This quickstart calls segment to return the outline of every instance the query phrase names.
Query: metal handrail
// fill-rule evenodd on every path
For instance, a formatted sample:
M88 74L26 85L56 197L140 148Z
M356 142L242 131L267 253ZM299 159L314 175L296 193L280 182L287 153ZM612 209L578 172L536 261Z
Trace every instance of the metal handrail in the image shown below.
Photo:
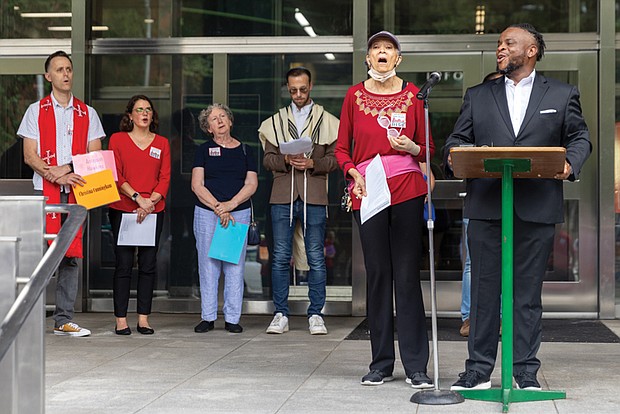
M27 283L23 288L0 326L0 362L11 346L38 299L45 289L62 260L65 254L87 216L87 210L82 206L75 204L46 205L44 210L48 213L68 213L68 217L63 224L57 236L44 255Z

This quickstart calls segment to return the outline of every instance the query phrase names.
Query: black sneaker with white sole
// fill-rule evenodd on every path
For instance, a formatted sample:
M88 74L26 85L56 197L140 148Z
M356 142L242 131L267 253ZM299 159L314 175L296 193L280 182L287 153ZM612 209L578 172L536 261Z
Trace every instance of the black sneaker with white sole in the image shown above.
M372 370L362 378L361 383L363 385L380 385L386 382L392 381L394 379L392 375L388 375L383 372L379 370Z
M431 380L426 373L422 372L415 372L407 376L406 383L411 385L413 389L414 388L419 389L431 388L434 386Z
M542 390L541 386L536 377L536 374L528 372L522 372L514 375L515 381L518 389L538 391Z
M491 389L491 384L490 377L485 375L478 371L472 370L468 370L459 374L459 379L451 386L450 390L456 391L461 390L472 390Z

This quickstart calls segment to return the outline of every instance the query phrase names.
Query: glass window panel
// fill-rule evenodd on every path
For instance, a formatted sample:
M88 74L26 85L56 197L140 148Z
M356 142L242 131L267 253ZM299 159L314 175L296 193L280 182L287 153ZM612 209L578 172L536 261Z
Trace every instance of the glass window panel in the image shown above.
M547 281L554 281L577 282L580 280L579 275L579 239L578 234L579 216L578 201L574 200L564 200L564 215L565 219L564 223L558 224L556 226L553 249L550 255L544 280Z
M173 19L173 5L182 3L169 0L94 0L92 4L92 24L94 28L91 38L163 38L172 36L174 23L178 19Z
M216 1L196 0L188 0L176 2L169 0L98 0L93 2L92 14L94 26L104 26L107 30L93 32L93 38L136 37L151 38L177 36L189 37L232 36L273 36L352 35L352 0L317 0L300 4L291 0L269 1L221 0Z
M306 36L312 33L319 35L352 35L351 21L352 17L352 0L317 0L310 2L300 2L289 0L285 0L277 2L261 1L248 2L239 0L235 1L226 0L211 1L196 0L192 1L184 1L181 9L182 17L181 36Z
M47 38L71 38L71 0L58 0L54 1L42 0L28 0L16 1L0 0L0 38L5 39L28 38L32 39Z
M529 22L542 32L597 32L598 1L594 0L575 1L571 0L519 0L515 1L495 0L480 1L464 0L408 1L383 0L369 2L370 16L370 29L372 33L385 29L390 30L400 35L441 34L466 34L499 33L512 23Z
M45 81L42 75L1 75L0 80L0 179L23 179L32 178L33 170L23 162L23 149L22 140L16 134L24 114L31 103L41 99L50 92L49 82Z
M266 243L260 246L258 253L259 260L263 267L261 272L265 285L265 295L269 292L271 267L269 259L271 242L271 226L268 213L272 174L262 168L262 151L257 138L257 130L263 120L271 116L278 108L291 104L290 95L286 89L284 76L290 67L302 65L310 69L313 76L312 98L335 116L339 116L343 99L347 89L352 84L352 57L348 54L336 54L334 60L329 60L322 54L292 54L288 55L230 55L229 60L229 99L231 108L235 114L234 134L247 144L255 147L260 155L259 164L259 184L257 192L253 197L255 214L266 237ZM342 172L336 171L329 176L329 216L326 231L331 256L328 261L328 286L351 285L351 215L340 210L339 205L345 184ZM304 286L305 274L291 270L291 284Z
M94 57L94 65L93 70L95 83L100 93L103 88L111 87L115 88L122 87L170 87L172 66L170 55L105 55Z

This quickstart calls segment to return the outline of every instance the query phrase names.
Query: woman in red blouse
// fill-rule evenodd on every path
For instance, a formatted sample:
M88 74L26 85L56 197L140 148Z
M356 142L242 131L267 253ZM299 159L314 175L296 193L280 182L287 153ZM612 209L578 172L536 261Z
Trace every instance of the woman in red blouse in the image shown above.
M116 318L115 333L119 335L130 335L131 331L126 320L134 258L136 246L118 245L119 232L123 214L136 214L130 218L141 224L150 215L156 216L155 246L137 246L138 256L137 310L138 316L137 331L142 334L153 334L154 330L150 326L148 319L151 309L154 285L157 278L157 251L164 217L165 199L170 183L171 164L169 143L167 139L155 133L158 125L158 115L150 99L143 95L136 95L130 99L120 124L120 132L112 134L108 148L114 152L118 177L117 183L121 199L109 206L109 217L114 237L116 261L113 283L114 313Z
M398 77L395 70L402 59L399 40L392 34L383 30L369 38L366 60L371 78L348 89L342 108L335 156L348 179L352 180L349 188L352 198L353 214L359 226L367 278L367 315L371 339L372 359L369 373L362 378L362 385L379 385L391 380L395 362L392 297L395 291L396 321L400 353L408 383L415 388L432 388L432 382L427 374L429 350L424 307L420 282L420 260L422 245L423 204L427 189L419 163L424 161L426 148L423 103L415 98L418 88ZM391 198L390 205L362 224L360 210L363 198L367 196L365 174L366 167L378 154L381 158Z

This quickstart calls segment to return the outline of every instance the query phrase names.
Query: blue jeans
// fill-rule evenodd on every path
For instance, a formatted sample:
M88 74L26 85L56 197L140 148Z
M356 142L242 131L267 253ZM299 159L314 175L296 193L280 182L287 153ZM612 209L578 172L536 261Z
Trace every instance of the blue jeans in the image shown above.
M297 220L304 224L304 203L298 198L293 204L293 219L291 225L290 216L290 204L272 204L271 213L274 243L272 265L272 294L276 313L281 312L284 316L289 316L289 309L288 304L290 264L294 231ZM325 303L326 293L326 269L324 251L325 230L326 222L326 206L306 204L306 211L307 215L305 239L305 249L310 270L308 274L308 292L310 303L307 312L308 316L320 315Z
M469 220L468 218L463 218L464 235L462 239L465 249L465 256L463 262L462 287L461 316L463 321L469 319L470 309L471 285L471 262L468 243L467 235Z

